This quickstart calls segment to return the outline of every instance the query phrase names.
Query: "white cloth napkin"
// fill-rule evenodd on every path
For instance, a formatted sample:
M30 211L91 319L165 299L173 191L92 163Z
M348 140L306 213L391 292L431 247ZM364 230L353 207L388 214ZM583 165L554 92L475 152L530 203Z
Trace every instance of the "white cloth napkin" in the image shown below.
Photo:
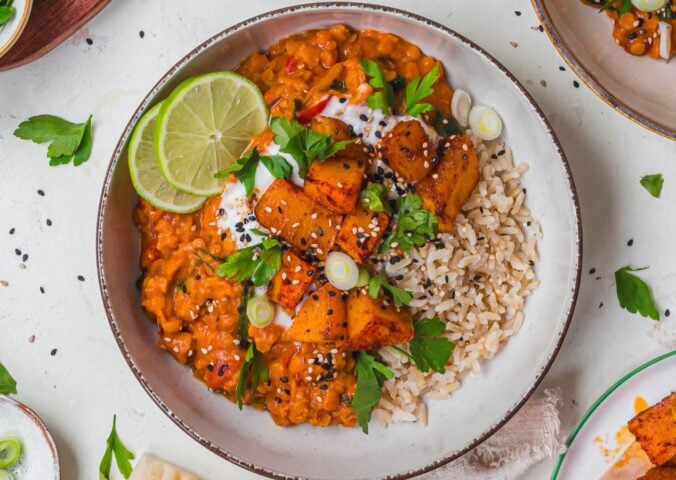
M561 392L557 389L547 389L540 395L532 397L516 415L502 428L486 441L459 459L445 466L416 478L421 480L516 480L520 478L535 464L546 458L551 458L564 450L559 440L560 427L559 410L562 404Z

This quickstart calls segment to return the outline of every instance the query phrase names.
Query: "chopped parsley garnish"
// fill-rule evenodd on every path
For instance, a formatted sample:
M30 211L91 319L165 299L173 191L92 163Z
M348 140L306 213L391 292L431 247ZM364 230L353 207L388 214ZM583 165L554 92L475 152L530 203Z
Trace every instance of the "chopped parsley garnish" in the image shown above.
M654 174L641 177L640 183L653 197L658 198L660 197L664 182L662 174Z
M248 328L249 322L246 309L247 309L247 305L252 293L252 290L248 282L244 283L240 300L240 304L238 308L238 326L237 330L240 341L240 346L244 347L248 342Z
M429 240L434 238L437 232L439 222L437 217L427 210L421 207L421 200L419 196L414 194L409 194L397 199L395 218L395 225L385 239L379 250L382 253L395 246L408 253L414 246L422 246Z
M369 294L372 298L377 298L382 288L383 288L391 294L396 305L408 305L412 299L412 294L391 284L386 277L384 272L381 272L376 275L371 277L368 284Z
M273 238L264 238L261 243L253 246L243 248L225 258L225 260L218 268L216 272L218 276L230 278L234 278L240 282L252 280L255 286L261 286L266 284L279 269L281 266L281 260L282 250L280 242Z
M12 0L4 1L4 2L0 1L0 26L8 22L13 16L15 12L15 8L12 5Z
M246 191L247 197L251 198L254 188L256 171L259 161L263 163L270 172L276 178L282 178L286 179L290 178L292 171L292 167L285 158L279 155L265 156L260 157L257 148L253 148L233 164L220 171L215 174L215 178L225 178L232 174L244 185Z
M648 317L654 320L659 320L660 316L653 301L648 285L641 279L629 272L645 270L645 268L635 269L629 266L620 269L615 272L616 287L618 299L621 307L626 310L632 313L638 313L644 317Z
M54 166L63 165L72 162L74 166L78 166L87 161L91 155L92 147L92 135L91 116L83 123L79 124L73 123L53 115L39 115L30 118L19 125L14 133L16 137L39 144L49 143L47 154L50 160L49 165Z
M0 362L0 394L4 395L13 394L17 394L16 384L17 386L15 379L11 375L4 365Z
M415 78L406 86L406 113L416 118L421 114L432 110L432 105L428 103L419 103L434 92L432 86L436 83L439 78L439 64L437 63L428 73L421 78Z
M599 12L602 12L606 10L613 10L617 11L620 16L625 13L630 12L632 8L632 4L631 0L621 0L621 3L619 7L614 7L618 0L607 0L607 2L600 8Z
M455 347L455 344L442 335L446 325L436 317L431 319L423 319L419 320L414 323L415 338L409 342L409 354L402 350L398 349L410 357L421 372L426 373L431 369L439 373L445 373L445 368Z
M386 79L384 73L379 65L375 61L363 58L360 63L366 75L370 77L369 84L375 89L379 89L367 98L367 105L373 109L379 109L388 114L392 114L392 109L394 105L394 95L392 85Z
M276 144L280 146L280 150L293 156L299 167L299 177L305 178L313 161L324 161L343 149L354 141L350 140L340 141L334 143L331 136L327 136L303 127L300 123L294 120L289 120L283 117L274 117L271 121L271 129L274 135L274 140Z
M449 137L453 135L460 135L463 133L463 129L456 119L451 116L446 115L438 111L436 111L432 121L432 124L435 130L440 136L445 137Z
M385 365L363 351L356 352L356 365L355 370L357 381L354 398L352 403L354 411L358 414L358 424L361 426L364 433L368 434L368 424L371 418L372 411L378 404L382 396L382 386L385 380L394 378L394 375Z
M235 396L238 407L242 410L248 385L250 379L251 389L251 399L255 396L260 381L267 381L269 377L269 371L263 360L262 355L256 348L254 343L250 343L243 362L240 369L235 391Z
M388 214L392 213L391 207L386 199L386 189L382 184L370 183L360 193L362 206L373 212L379 212L383 211Z
M114 416L112 429L107 441L107 447L99 467L99 480L109 480L113 456L113 454L119 471L125 479L128 479L132 472L132 468L130 460L134 459L134 454L126 448L120 439L116 431L116 416Z

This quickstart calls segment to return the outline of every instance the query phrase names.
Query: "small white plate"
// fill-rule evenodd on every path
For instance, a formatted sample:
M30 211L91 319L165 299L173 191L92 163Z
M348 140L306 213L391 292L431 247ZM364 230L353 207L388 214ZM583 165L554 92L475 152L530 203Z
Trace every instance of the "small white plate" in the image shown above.
M8 22L0 26L0 57L7 53L20 37L28 21L32 7L32 0L14 0L13 5L12 5L15 9L15 14Z
M0 395L0 438L11 436L18 438L22 446L22 453L18 463L8 470L18 479L60 480L60 470L57 450L52 437L36 413L24 405L6 396Z
M670 394L676 387L676 350L656 358L637 368L612 385L592 406L572 431L566 443L567 452L560 456L550 480L598 479L621 457L627 445L622 440L623 427L635 416L635 403L638 397L642 397L649 405L654 405Z

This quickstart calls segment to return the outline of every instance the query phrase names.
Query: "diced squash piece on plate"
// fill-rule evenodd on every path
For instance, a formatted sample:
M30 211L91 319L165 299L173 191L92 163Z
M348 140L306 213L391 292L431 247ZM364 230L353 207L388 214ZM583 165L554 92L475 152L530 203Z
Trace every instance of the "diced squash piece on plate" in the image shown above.
M273 235L281 237L290 244L299 250L320 259L324 259L334 244L338 226L341 222L343 216L334 213L315 201L307 195L298 187L282 179L277 179L261 197L255 208L255 215L260 224L271 231Z
M384 212L372 212L362 207L358 207L354 212L345 216L340 230L336 239L336 244L346 253L357 262L363 264L366 262L381 239L389 224L389 216Z
M329 117L315 117L310 124L310 129L323 135L332 137L333 142L348 140L355 138L351 133L347 124L341 120ZM368 156L363 151L364 146L355 142L348 145L342 150L339 153L341 157L352 159L358 159L367 160Z
M293 250L289 249L282 253L282 265L280 270L275 274L271 280L271 286L267 293L269 298L274 302L288 309L293 310L305 294L310 284L314 281L316 274L316 267L301 259Z
M294 318L291 326L284 335L287 340L308 343L340 343L344 341L347 333L347 322L346 301L342 296L343 292L335 288L330 283L326 283L309 295Z
M350 159L341 156L341 151L335 156L323 162L317 161L313 162L305 179L304 190L306 194L316 201L336 212L343 213L348 213L354 210L357 203L362 186L363 178L366 168L366 162L360 159Z
M630 421L628 425L629 429L654 464L658 466L665 464L676 457L676 393L673 393L659 403L640 413Z
M410 311L405 306L398 309L392 304L385 304L383 297L373 298L359 289L355 289L348 295L347 304L348 339L343 348L354 350L374 350L385 346L405 343L414 337L413 321Z
M437 215L439 222L439 232L451 232L455 219L468 199L479 181L480 175L478 159L471 140L467 137L456 136L443 143L451 143L446 149L435 170L416 185L416 192L420 195L423 207Z
M676 467L662 466L660 467L652 468L644 475L638 478L637 480L676 480Z
M382 155L383 161L387 164L401 177L408 182L418 181L425 177L432 168L436 160L436 144L432 144L422 125L416 120L409 120L398 123L394 128L384 135L377 148Z

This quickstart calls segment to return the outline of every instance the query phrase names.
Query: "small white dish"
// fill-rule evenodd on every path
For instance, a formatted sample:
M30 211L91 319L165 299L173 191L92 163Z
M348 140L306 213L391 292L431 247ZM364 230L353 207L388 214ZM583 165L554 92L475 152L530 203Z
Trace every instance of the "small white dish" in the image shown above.
M676 351L672 351L648 362L629 373L614 384L597 400L574 428L566 443L567 451L560 456L553 472L551 480L559 480L596 479L601 477L622 455L631 442L627 440L626 424L636 415L635 404L638 398L640 403L644 401L651 406L659 402L670 394L675 386L673 381L676 377Z
M18 462L8 470L16 479L60 480L60 472L58 455L54 441L37 414L26 406L6 396L0 395L0 438L11 436L18 438L22 447L22 453Z
M7 53L20 37L28 21L32 8L33 0L14 0L13 5L12 5L15 9L14 16L6 23L0 26L0 57Z

